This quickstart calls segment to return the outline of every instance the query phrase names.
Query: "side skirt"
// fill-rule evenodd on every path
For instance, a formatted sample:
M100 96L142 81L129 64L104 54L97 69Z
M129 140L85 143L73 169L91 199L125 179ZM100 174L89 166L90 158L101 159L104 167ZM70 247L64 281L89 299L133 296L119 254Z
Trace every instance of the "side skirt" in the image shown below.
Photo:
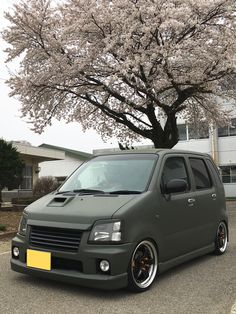
M161 273L171 268L176 266L193 259L201 256L205 255L214 251L214 243L211 244L202 248L191 252L180 256L173 259L169 260L165 262L159 262L159 273Z

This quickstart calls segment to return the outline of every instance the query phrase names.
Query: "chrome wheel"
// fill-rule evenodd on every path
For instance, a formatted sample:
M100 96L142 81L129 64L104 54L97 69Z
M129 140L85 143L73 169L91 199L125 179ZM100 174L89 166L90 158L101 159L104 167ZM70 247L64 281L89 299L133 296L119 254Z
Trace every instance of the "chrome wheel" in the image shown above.
M215 253L219 255L223 254L226 250L228 239L227 231L227 227L225 223L223 221L219 223L216 236L215 249Z
M147 240L145 240L138 244L133 253L131 261L130 273L130 277L129 282L132 289L138 291L144 291L150 287L154 280L157 272L158 265L158 261L157 252L155 247L153 243Z

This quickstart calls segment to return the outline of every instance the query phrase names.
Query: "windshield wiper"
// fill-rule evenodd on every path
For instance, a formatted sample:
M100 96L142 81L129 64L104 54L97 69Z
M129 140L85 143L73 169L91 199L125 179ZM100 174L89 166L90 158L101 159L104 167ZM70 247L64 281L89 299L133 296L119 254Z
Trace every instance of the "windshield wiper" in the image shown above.
M56 195L69 193L73 193L73 190L69 190L67 191L60 191L56 192Z
M112 191L108 193L110 194L139 194L143 193L141 191L131 190L118 190L116 191Z
M84 195L89 194L87 195L92 194L105 194L105 192L101 190L91 189L73 189L75 190L65 191L60 191L55 194L61 194L74 193L78 194L77 193Z
M134 194L139 194L143 193L141 191L133 190L117 190L109 192L105 192L101 190L91 189L74 189L76 190L64 191L60 191L56 193L57 195L60 194L66 194L71 193L78 194L76 193L83 195L100 194Z
M73 190L74 193L87 194L105 194L105 192L101 190L93 189L77 189Z

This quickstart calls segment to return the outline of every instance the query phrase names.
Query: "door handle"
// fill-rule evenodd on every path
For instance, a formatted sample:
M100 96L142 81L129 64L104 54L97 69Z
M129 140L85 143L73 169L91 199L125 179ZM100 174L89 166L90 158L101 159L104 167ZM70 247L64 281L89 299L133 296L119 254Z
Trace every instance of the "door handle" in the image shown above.
M195 199L193 198L189 198L188 200L188 204L193 205L195 203Z
M211 195L213 200L215 200L217 195L214 193Z

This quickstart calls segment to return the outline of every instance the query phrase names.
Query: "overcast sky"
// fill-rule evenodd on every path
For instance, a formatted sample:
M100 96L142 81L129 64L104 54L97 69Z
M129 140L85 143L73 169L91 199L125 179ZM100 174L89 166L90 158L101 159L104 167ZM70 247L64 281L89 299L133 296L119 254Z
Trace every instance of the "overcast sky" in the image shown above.
M93 149L107 148L112 147L117 147L117 140L109 140L106 144L102 141L100 136L93 130L83 133L79 124L75 123L66 124L62 122L54 121L52 126L46 128L43 134L39 135L30 130L31 126L26 120L21 118L20 108L21 106L18 100L8 96L9 92L10 91L5 82L9 76L8 71L8 67L4 62L6 59L6 54L2 51L5 49L6 45L0 36L0 117L0 137L7 141L16 140L27 141L31 143L32 145L37 146L43 143L60 146L77 150L88 152L92 152ZM1 0L0 9L0 32L7 24L3 16L3 12L9 9L14 1L15 0ZM11 70L15 70L12 67L11 65Z

